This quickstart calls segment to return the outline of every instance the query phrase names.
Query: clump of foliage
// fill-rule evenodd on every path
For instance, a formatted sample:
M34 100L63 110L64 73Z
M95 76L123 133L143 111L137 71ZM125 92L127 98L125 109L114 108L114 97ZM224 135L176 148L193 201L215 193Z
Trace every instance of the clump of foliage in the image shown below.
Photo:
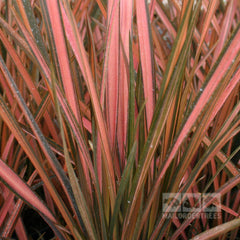
M210 239L218 237L236 239L240 223L240 190L239 153L240 107L239 94L240 66L240 2L236 0L183 0L153 1L135 0L1 0L0 5L0 41L1 45L0 70L0 237L5 238L12 237L13 233L21 240L28 239L29 232L22 215L24 206L30 206L40 215L52 230L56 239ZM188 215L181 214L188 203ZM214 209L212 217L207 212L210 206Z

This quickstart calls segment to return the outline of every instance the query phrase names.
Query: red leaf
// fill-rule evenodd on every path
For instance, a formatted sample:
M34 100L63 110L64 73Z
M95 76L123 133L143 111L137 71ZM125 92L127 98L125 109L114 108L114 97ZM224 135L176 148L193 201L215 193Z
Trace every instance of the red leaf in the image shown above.
M144 93L146 102L146 106L147 126L149 130L153 114L154 108L154 97L153 93L154 85L154 63L153 61L150 30L150 22L148 14L148 8L146 4L146 1L138 1L137 5L136 3L137 23L139 40L140 50L140 54L142 69L143 82L144 88Z
M55 218L49 210L43 203L34 193L23 181L18 175L14 172L0 159L0 178L17 194L23 199L40 212L50 220L55 223L57 222Z

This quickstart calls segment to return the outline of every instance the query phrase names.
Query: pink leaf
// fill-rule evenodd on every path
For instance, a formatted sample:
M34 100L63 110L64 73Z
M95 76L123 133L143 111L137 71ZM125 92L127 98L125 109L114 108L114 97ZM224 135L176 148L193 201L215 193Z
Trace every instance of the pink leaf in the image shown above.
M57 222L55 218L49 210L43 203L27 185L23 181L17 174L13 171L0 159L0 178L16 193L23 199L40 212L50 220L53 222Z
M148 8L146 4L146 1L138 1L138 4L136 4L137 22L139 40L140 50L140 54L142 69L143 82L144 88L144 93L146 102L146 106L147 126L149 130L153 114L154 108L154 97L153 93L154 85L153 86L154 78L154 65L151 46L150 27L150 23L148 13Z

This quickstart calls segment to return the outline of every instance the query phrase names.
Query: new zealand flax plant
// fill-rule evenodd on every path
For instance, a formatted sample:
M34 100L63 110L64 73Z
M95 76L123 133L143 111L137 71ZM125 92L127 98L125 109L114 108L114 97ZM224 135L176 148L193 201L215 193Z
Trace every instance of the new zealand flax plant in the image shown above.
M240 73L240 0L151 0L0 0L0 180L0 239L50 239L42 232L34 238L24 217L25 209L34 209L34 213L41 217L52 232L51 239L92 239L116 240L137 239L238 239L240 223L240 165L239 156L240 106L239 95Z

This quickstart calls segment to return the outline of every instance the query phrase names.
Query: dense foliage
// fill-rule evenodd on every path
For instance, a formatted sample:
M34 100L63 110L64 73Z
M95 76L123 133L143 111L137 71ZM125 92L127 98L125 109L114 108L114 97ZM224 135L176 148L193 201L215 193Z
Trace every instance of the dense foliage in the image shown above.
M0 206L0 238L37 239L187 239L235 239L239 237L240 191L239 151L240 111L239 91L240 75L240 2L236 0L163 0L107 0L0 0ZM32 220L41 216L43 228L35 238L30 232L27 209L33 209ZM50 228L53 235L46 235Z

